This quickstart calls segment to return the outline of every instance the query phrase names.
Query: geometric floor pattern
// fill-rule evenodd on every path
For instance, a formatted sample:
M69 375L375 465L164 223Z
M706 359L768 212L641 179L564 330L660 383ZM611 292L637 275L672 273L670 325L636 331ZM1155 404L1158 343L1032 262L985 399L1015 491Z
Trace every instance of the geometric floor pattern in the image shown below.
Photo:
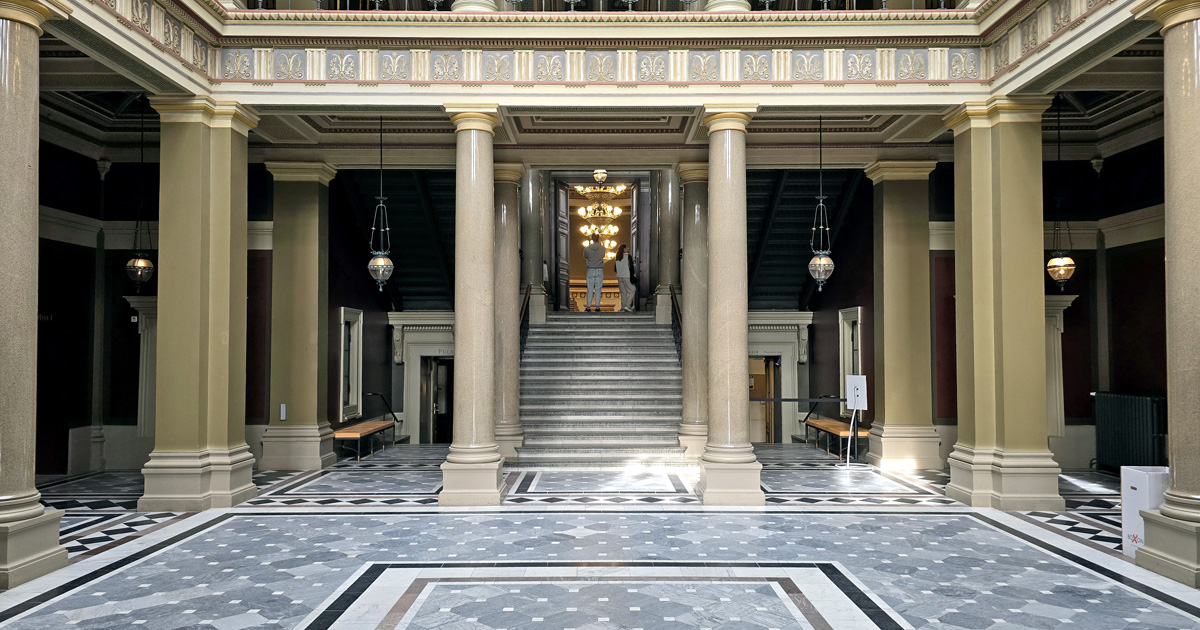
M50 482L41 488L46 504L69 507L60 528L72 567L0 594L0 626L7 628L509 628L550 629L573 628L959 628L1200 629L1200 593L1142 570L1120 555L1120 511L1115 478L1091 472L1064 472L1059 487L1071 508L1064 512L1004 512L968 508L944 496L945 471L894 474L863 466L845 466L819 450L784 446L758 448L767 507L718 509L701 506L693 490L700 477L695 467L591 471L505 470L506 504L493 508L437 508L444 447L395 447L358 461L344 459L322 472L255 472L260 496L235 508L192 514L134 512L141 482L137 472L115 471Z

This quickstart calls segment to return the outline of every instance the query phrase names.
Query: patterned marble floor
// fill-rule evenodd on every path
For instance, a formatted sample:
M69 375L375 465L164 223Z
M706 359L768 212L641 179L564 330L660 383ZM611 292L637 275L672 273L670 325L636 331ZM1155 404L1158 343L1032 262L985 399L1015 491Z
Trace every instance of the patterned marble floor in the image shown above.
M9 628L542 628L961 628L1200 629L1200 594L1064 537L1052 536L1015 516L990 510L744 509L529 510L502 508L465 510L215 510L189 516L125 546L84 559L71 568L0 594L0 625Z
M118 471L50 481L42 488L47 504L68 508L60 529L71 567L0 595L0 626L16 628L466 628L806 628L961 628L1200 629L1200 594L1141 570L1120 555L1120 517L1116 478L1092 472L1064 472L1059 487L1073 508L1063 512L1006 513L968 508L944 496L945 471L890 474L865 466L844 467L823 451L789 445L759 448L766 508L715 509L702 507L693 490L700 477L696 467L613 470L508 470L506 505L488 509L437 509L444 447L398 447L316 472L265 471L254 474L261 496L236 508L195 514L135 513L142 478L136 472Z

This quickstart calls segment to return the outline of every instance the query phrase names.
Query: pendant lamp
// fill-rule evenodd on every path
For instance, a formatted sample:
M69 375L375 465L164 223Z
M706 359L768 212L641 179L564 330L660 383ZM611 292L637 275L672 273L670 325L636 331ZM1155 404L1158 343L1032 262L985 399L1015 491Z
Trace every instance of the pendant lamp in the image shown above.
M819 189L810 240L810 247L813 255L808 264L808 271L817 283L817 290L821 291L825 283L833 273L835 266L831 256L831 237L827 210L824 202L826 197L823 193L823 119L819 116Z
M145 109L143 108L140 115L140 167L139 174L141 181L139 188L139 201L137 209L133 239L133 257L127 261L125 269L130 280L134 283L136 292L140 294L141 289L152 277L155 271L154 264L142 248L142 211L145 204L144 199L145 184L144 179L144 151L145 147L144 130ZM148 248L152 249L150 230L148 224L145 228L145 243Z
M381 115L379 131L379 181L380 187L372 223L369 242L370 252L372 257L368 265L368 270L377 283L380 293L385 283L391 278L394 268L393 263L389 256L390 252L390 228L388 223L387 210L383 193L383 118ZM375 239L378 232L378 240Z
M1051 278L1058 284L1061 292L1065 292L1065 283L1073 276L1076 267L1075 262L1069 254L1071 243L1069 223L1067 225L1067 248L1063 249L1061 245L1060 222L1055 221L1053 232L1053 248L1051 257L1046 266L1047 272ZM1062 164L1061 153L1061 111L1062 105L1060 100L1057 110L1057 162L1060 169ZM1059 209L1061 209L1061 182L1059 185ZM1060 182L1063 178L1057 177Z

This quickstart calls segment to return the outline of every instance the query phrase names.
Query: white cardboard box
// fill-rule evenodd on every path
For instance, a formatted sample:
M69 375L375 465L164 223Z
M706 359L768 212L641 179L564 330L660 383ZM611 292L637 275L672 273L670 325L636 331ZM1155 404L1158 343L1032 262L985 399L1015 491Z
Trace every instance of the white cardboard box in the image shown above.
M1144 521L1140 511L1157 509L1164 502L1164 493L1170 486L1169 467L1141 466L1122 466L1121 471L1121 503L1122 515L1123 553L1127 556L1133 558L1138 548L1144 545Z

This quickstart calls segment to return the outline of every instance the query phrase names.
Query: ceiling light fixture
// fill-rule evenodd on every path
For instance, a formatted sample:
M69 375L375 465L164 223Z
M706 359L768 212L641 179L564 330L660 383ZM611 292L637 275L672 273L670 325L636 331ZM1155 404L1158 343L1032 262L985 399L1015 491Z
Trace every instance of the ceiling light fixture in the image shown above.
M140 294L142 288L152 277L155 271L154 264L142 249L141 234L143 230L142 221L142 211L145 204L145 165L144 156L145 142L144 138L145 128L145 110L143 106L140 117L139 201L136 214L133 241L133 257L127 262L125 267L128 277L133 281L136 291ZM146 244L149 249L153 249L149 225L145 226Z
M818 202L815 211L812 232L810 236L810 247L813 255L808 264L809 273L817 283L817 290L821 291L825 283L833 273L835 266L831 256L831 240L829 223L825 201L826 197L823 192L823 119L820 115L818 120L819 148L819 191L816 198Z
M1052 255L1046 266L1047 272L1051 278L1058 284L1061 292L1065 292L1065 284L1074 274L1076 267L1075 262L1069 254L1072 245L1068 222L1066 227L1067 235L1067 248L1063 249L1061 245L1060 222L1055 220L1053 230ZM1062 95L1058 94L1060 100L1056 110L1057 118L1057 157L1056 172L1061 170L1062 161L1061 154L1061 125ZM1061 213L1062 203L1062 174L1058 172L1058 193L1056 211Z
M379 181L380 187L372 223L369 239L369 246L372 257L368 265L368 270L377 283L380 293L385 283L391 278L394 268L393 263L389 256L390 252L390 230L383 191L383 118L380 115L379 138ZM377 231L379 236L377 246L376 237Z

